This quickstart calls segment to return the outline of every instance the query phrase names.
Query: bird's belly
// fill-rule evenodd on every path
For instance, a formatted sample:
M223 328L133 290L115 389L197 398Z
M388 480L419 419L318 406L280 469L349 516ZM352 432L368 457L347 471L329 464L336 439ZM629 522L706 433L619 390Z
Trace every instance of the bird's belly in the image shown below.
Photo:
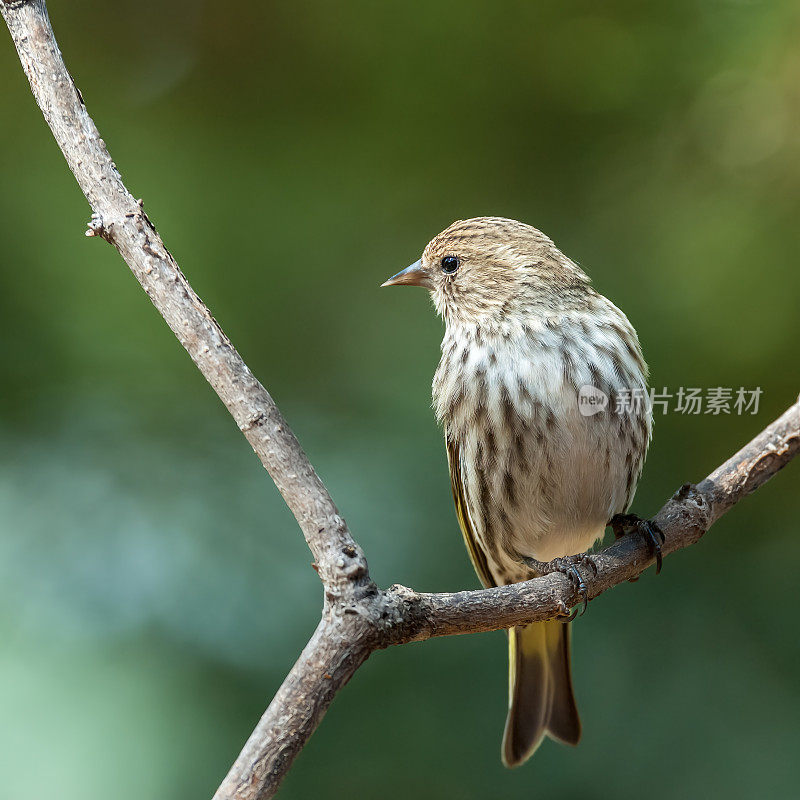
M583 418L573 397L566 397L564 403L552 404L552 419L542 427L531 425L524 427L524 441L505 447L495 440L495 462L486 464L486 443L480 433L467 437L466 461L479 466L483 457L484 471L477 468L469 481L471 504L484 507L484 523L479 533L493 573L500 582L524 580L528 573L519 560L523 555L541 561L584 552L603 535L607 522L626 507L630 477L630 442L618 435L618 421L612 413Z
M509 515L510 524L507 536L513 549L523 555L546 561L562 556L583 552L602 536L610 518L625 507L627 482L626 453L616 436L603 419L585 418L577 414L561 419L554 446L548 446L531 458L528 478L522 482L519 503Z

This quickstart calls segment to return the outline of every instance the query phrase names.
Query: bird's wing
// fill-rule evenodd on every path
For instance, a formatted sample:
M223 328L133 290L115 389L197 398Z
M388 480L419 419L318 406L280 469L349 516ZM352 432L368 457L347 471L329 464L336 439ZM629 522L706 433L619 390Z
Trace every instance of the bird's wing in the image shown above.
M492 578L489 568L486 555L476 537L466 500L460 450L458 444L451 439L445 430L445 437L452 489L456 512L465 543L475 570L483 585L487 587L496 586L496 581Z

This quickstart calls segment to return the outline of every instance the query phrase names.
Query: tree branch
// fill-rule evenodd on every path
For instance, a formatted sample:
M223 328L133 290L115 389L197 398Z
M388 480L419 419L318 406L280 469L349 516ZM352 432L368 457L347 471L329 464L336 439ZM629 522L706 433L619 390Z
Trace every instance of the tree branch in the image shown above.
M347 619L332 609L325 612L318 627L262 717L212 800L229 800L233 798L267 798L273 796L291 765L314 731L336 694L349 680L374 649L369 622L359 615Z
M215 800L258 800L273 796L294 759L313 732L335 696L373 651L387 646L440 636L484 631L553 618L579 599L564 576L554 575L500 588L444 594L417 593L399 585L380 591L370 579L364 555L271 396L256 379L189 284L137 200L128 192L65 66L50 25L44 0L0 0L0 6L34 95L70 167L94 212L87 236L101 236L116 247L155 306L236 421L293 512L316 561L326 591L321 622L215 795ZM684 485L654 518L666 536L664 555L696 542L713 523L743 497L758 488L796 455L800 447L800 400L758 436L697 486ZM638 576L652 561L648 546L636 537L625 537L594 557L598 575L584 577L592 598L615 585Z
M68 164L94 213L86 235L103 237L117 248L152 302L233 417L272 478L298 522L317 563L321 579L331 592L344 591L356 577L360 586L368 582L366 561L311 463L268 392L254 376L184 276L137 200L128 192L65 65L52 30L44 0L3 1L0 5L34 96Z

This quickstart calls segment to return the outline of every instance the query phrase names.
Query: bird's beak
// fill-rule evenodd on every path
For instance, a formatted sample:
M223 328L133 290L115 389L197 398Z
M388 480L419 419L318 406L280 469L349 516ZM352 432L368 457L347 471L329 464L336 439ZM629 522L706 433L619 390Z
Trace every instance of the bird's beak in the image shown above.
M421 259L415 262L405 269L399 272L384 282L381 287L404 285L417 286L432 289L433 285L429 276L423 268Z

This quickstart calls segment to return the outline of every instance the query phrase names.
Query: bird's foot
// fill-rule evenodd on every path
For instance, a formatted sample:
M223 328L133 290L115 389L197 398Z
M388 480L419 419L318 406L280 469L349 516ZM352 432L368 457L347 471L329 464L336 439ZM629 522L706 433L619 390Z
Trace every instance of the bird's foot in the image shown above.
M561 557L548 562L542 562L529 557L523 557L522 561L538 577L554 573L562 574L568 579L580 598L580 605L570 612L564 607L566 622L572 621L579 615L584 613L588 605L588 590L579 567L587 567L595 577L598 573L597 567L592 558L587 552L576 555Z
M662 546L665 541L665 536L659 527L653 520L643 519L634 514L617 514L608 523L614 532L616 540L627 534L636 533L643 537L649 546L656 562L656 574L660 573L662 566Z

